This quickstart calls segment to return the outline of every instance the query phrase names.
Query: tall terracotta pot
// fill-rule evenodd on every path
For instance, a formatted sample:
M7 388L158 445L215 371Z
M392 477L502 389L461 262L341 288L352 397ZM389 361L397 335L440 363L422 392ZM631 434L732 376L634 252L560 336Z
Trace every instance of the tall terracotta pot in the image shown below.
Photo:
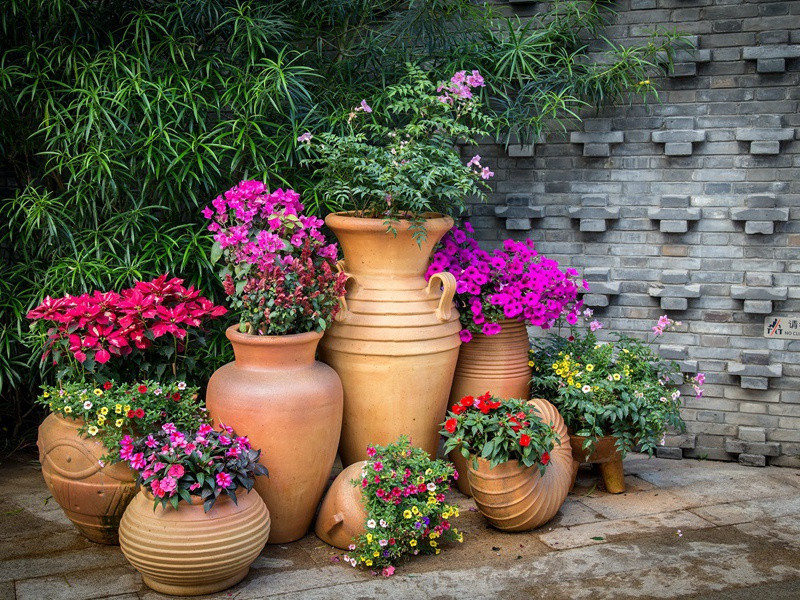
M229 425L240 435L248 435L254 448L262 450L260 462L268 469L270 475L257 477L255 488L267 505L272 519L271 543L286 543L303 537L308 530L328 479L335 458L342 421L342 386L337 374L328 366L315 360L315 352L322 334L314 332L281 336L261 336L241 334L234 325L225 332L234 347L235 361L225 365L216 371L209 382L206 405L214 422Z
M84 422L77 419L68 419L54 413L47 416L39 428L37 442L43 477L52 496L75 526L91 541L104 544L118 544L118 527L125 509L137 492L136 475L125 463L101 465L101 459L110 452L101 442L81 436L78 431Z
M476 396L489 392L494 396L505 399L513 398L526 399L530 396L530 385L532 370L529 364L529 352L530 344L525 324L515 320L505 320L499 323L503 327L499 334L491 336L480 334L474 335L471 341L461 346L450 396L450 405L455 404L463 397L469 395ZM458 449L450 453L449 458L455 464L459 477L456 483L459 490L466 495L471 495L466 469L466 460Z
M544 524L554 517L566 499L573 481L573 467L572 450L566 426L561 416L553 405L544 399L535 399L530 402L535 405L545 423L551 423L560 440L549 453L551 457L542 476L537 467L525 467L515 460L506 462L492 468L487 460L479 458L477 469L470 458L467 467L467 475L478 509L493 526L501 530L515 532L531 530Z
M177 510L170 506L154 508L154 497L143 489L131 502L122 519L120 530L121 550L131 565L139 571L146 585L161 593L180 596L209 594L226 589L241 581L247 574L251 564L264 548L270 532L269 512L258 493L239 490L236 504L226 495L221 495L208 513L204 512L202 501L194 496L192 504L181 502Z
M344 416L339 450L344 466L366 458L367 444L389 444L403 434L409 435L412 443L435 457L460 344L458 315L453 306L456 279L449 273L436 274L427 284L424 277L433 248L454 222L448 217L433 217L426 220L427 237L420 247L413 238L408 221L395 222L396 235L389 234L383 219L359 218L340 213L328 215L325 222L337 236L345 257L340 266L348 276L347 294L342 310L320 344L320 357L335 369L341 378L344 390Z

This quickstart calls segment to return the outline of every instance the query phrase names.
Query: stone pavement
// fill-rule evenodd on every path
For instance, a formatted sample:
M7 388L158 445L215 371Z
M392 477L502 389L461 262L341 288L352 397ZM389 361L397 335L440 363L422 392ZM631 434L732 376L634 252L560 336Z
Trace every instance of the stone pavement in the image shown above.
M605 494L592 471L580 471L578 482L558 516L544 527L526 534L503 534L487 527L471 500L452 492L463 512L457 524L465 533L465 542L436 556L422 557L401 566L395 576L386 580L337 562L337 553L311 535L291 545L268 546L253 566L250 574L240 585L212 597L216 599L256 600L262 598L305 599L438 598L532 598L562 599L681 598L727 600L800 598L800 470L772 467L757 469L730 463L690 460L674 461L631 455L625 462L628 493L616 496ZM48 494L35 461L16 460L0 467L0 598L20 600L158 600L166 597L146 589L137 573L127 565L118 548L94 545L77 534Z

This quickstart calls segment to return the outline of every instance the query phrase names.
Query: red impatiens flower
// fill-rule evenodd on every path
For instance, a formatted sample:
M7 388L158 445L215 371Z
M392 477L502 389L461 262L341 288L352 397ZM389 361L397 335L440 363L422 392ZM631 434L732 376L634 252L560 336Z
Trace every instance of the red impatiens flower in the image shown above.
M145 414L144 410L141 408L139 408L135 410L135 417L138 418L144 418Z
M530 436L526 434L522 434L520 437L519 442L520 446L527 447L531 442L531 438Z
M456 430L457 424L457 420L454 418L449 418L445 423L445 428L448 432L452 433Z
M451 411L455 414L458 415L464 412L465 408L465 407L460 404L456 404L451 407Z
M139 385L137 389L139 393L143 394L147 392L148 390L147 386L143 384L141 385Z
M550 456L548 452L544 452L541 458L541 462L544 466L548 464L550 460Z
M113 386L112 382L111 381L107 381L103 384L103 388L106 390L110 390Z
M128 409L126 416L129 418L133 418L136 416L136 412L134 409L130 409L129 411Z
M474 400L473 396L465 396L460 400L460 404L464 407L469 407L473 405L474 404Z

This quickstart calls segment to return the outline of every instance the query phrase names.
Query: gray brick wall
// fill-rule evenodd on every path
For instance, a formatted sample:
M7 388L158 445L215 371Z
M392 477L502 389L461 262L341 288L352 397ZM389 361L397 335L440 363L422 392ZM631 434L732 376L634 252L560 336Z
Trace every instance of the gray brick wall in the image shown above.
M698 400L686 392L683 412L688 434L669 437L662 456L737 460L748 465L770 464L800 466L800 340L764 338L764 317L800 313L800 0L622 0L616 3L617 17L607 33L618 39L639 37L655 26L674 27L693 36L698 50L680 57L675 74L663 82L660 102L619 107L587 115L579 130L569 135L550 133L532 148L481 147L481 154L497 174L489 203L471 205L471 219L480 239L489 246L506 237L533 237L540 252L583 271L592 286L586 300L610 329L644 334L662 313L684 323L660 339L663 354L679 360L685 372L703 371L707 376L706 395Z

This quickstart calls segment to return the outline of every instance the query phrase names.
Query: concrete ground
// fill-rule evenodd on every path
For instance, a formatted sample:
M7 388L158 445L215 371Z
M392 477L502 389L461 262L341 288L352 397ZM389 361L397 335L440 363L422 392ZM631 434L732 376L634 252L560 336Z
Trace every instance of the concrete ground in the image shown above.
M772 467L757 469L730 463L688 460L674 461L631 455L625 462L628 492L617 496L606 494L592 471L581 471L575 488L557 517L544 527L526 534L504 534L488 528L471 500L452 492L462 511L456 525L465 532L465 542L436 556L422 557L402 565L391 579L381 578L338 562L338 553L311 535L294 544L266 547L243 583L212 598L246 600L265 598L302 599L429 598L433 599L496 598L566 599L679 598L727 600L800 598L800 470ZM81 600L106 598L118 600L156 600L166 597L147 589L116 547L97 546L80 537L50 498L35 462L16 461L0 467L0 598L20 600Z

